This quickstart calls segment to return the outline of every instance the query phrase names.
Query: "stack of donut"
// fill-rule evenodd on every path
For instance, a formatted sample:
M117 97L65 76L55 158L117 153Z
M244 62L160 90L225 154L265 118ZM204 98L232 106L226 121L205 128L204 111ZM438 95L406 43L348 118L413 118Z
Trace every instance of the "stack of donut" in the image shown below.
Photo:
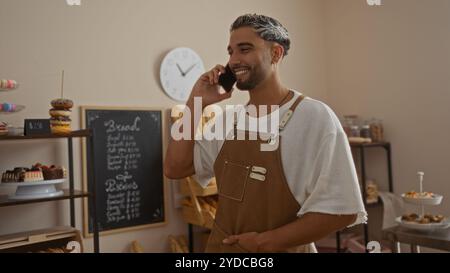
M48 111L51 117L50 121L52 133L57 134L69 134L71 131L71 118L70 120L71 110L70 110L73 106L73 102L69 99L59 98L61 99L56 99L51 101L51 106L54 107Z

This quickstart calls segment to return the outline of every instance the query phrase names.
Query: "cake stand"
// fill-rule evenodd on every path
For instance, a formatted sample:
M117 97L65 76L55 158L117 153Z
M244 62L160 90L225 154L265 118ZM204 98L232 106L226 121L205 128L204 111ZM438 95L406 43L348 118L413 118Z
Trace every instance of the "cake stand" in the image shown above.
M56 185L62 183L66 181L66 179L54 179L56 180L51 180L28 182L6 182L0 184L0 186L17 186L16 192L8 197L13 200L26 200L44 198L54 197L63 195L63 190L56 190Z
M423 180L424 172L418 172L419 178L419 187L420 191L417 196L411 197L405 194L401 195L404 201L408 203L420 206L421 210L420 219L422 219L425 215L425 205L434 206L438 205L442 202L443 196L437 194L433 194L429 196L424 195L423 186ZM437 223L419 223L412 221L406 221L402 220L402 217L397 217L395 221L405 228L423 231L432 231L436 229L446 228L450 226L450 219L444 218L441 222Z

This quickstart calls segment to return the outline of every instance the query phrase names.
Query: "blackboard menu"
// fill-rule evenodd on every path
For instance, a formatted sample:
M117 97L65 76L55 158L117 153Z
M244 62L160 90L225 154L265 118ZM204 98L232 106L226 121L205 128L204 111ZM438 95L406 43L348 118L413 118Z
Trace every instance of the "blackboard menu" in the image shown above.
M96 194L97 214L99 231L120 231L125 228L140 227L165 222L163 159L163 112L158 110L105 109L82 108L85 127L93 130L93 143L87 142L85 150L87 168L87 188L91 193L94 189ZM88 210L89 215L87 224L90 234L93 230L91 205ZM94 158L89 155L92 143ZM93 190L93 182L94 174L96 186Z

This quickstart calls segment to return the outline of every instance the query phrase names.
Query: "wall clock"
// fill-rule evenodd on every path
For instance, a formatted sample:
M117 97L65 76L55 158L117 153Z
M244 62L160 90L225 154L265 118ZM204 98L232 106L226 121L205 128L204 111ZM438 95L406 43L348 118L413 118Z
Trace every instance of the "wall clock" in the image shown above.
M185 47L178 47L167 53L162 62L160 68L160 78L161 84L166 94L171 98L177 101L184 102L187 100L195 83L198 79L205 71L201 57L192 49Z

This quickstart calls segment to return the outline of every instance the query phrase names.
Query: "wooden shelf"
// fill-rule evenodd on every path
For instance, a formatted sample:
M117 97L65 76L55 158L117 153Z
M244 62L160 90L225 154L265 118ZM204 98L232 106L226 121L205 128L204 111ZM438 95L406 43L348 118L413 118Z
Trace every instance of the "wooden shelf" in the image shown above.
M64 138L83 137L87 137L92 135L91 130L88 129L73 131L69 134L58 134L38 135L29 136L21 135L17 136L13 135L0 136L0 141L3 140L15 140L36 139L43 139Z
M11 206L26 204L45 202L52 201L62 200L74 198L79 198L88 197L90 193L84 191L74 190L73 194L71 195L69 190L67 189L63 190L64 194L60 196L45 198L26 200L13 200L9 199L7 195L0 195L0 207L4 207Z
M387 147L391 144L388 142L382 142L364 143L354 143L350 142L350 146L353 147L383 147Z
M70 241L76 241L80 243L80 246L82 246L81 236L79 231L74 228L66 226L51 227L53 228L35 230L5 235L0 236L0 252L22 252L26 248L29 252L31 249L38 250L42 250L54 244L59 244L59 247L64 247Z

